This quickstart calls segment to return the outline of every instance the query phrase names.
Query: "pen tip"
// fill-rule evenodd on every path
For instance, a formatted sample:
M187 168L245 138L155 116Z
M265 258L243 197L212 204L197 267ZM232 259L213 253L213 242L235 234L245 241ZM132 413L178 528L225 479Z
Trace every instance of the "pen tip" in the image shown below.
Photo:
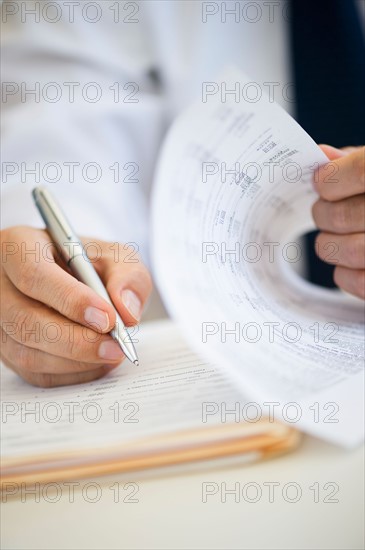
M139 366L139 361L137 360L135 360L134 363L136 366Z

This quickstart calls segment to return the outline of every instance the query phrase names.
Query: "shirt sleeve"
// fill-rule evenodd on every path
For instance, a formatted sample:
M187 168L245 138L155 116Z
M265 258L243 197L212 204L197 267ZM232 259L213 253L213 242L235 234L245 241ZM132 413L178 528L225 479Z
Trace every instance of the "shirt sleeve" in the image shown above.
M42 2L19 3L18 13L7 12L3 25L2 48L3 101L2 106L3 145L2 150L2 201L1 226L22 225L43 226L31 197L31 189L38 185L45 185L55 194L78 233L121 242L134 242L144 257L146 253L148 226L148 194L154 163L163 132L163 99L156 75L158 63L150 44L147 25L141 13L134 16L129 10L119 12L118 21L108 2L96 3L102 11L100 19L93 23L89 20L96 16L92 10L85 12L75 4L72 23L70 9L60 2L58 12L42 11ZM49 21L58 14L61 18L55 22ZM23 3L28 12L22 12Z

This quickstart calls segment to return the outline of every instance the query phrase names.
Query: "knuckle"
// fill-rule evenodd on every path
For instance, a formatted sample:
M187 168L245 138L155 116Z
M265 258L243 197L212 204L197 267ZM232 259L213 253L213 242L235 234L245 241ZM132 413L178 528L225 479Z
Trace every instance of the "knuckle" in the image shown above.
M79 301L78 297L82 295L82 288L76 288L82 284L75 280L75 284L63 284L61 288L58 289L58 301L60 305L60 310L64 312L69 317L74 319L79 317Z
M64 336L62 343L62 348L64 349L66 357L73 357L80 348L79 343L79 339L75 334L70 332L67 336Z
M19 262L16 272L14 276L14 284L22 293L27 295L31 295L33 289L37 283L38 276L37 274L38 270L35 263L29 261L27 262Z
M35 324L36 322L34 316L27 310L19 308L19 305L10 305L7 315L7 321L4 325L4 329L6 332L7 323L12 327L12 335L16 341L21 341L21 335L26 332L27 329L35 328Z
M349 214L349 210L347 206L341 201L337 203L333 203L331 208L332 212L332 216L331 216L334 229L338 231L342 232L346 231L349 227L351 222L351 217Z
M350 238L347 250L347 254L349 261L350 265L356 267L365 267L365 244L363 235L355 235Z

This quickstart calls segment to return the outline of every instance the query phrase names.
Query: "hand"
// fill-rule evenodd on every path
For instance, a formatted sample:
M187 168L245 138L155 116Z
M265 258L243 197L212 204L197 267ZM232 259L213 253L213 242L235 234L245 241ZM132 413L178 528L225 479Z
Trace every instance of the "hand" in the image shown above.
M120 348L107 333L112 329L115 323L115 314L113 308L90 288L75 279L68 271L45 230L17 226L1 231L1 286L2 290L1 311L1 357L4 363L31 384L43 387L50 387L91 381L102 376L121 362L124 356ZM93 239L84 239L84 245L89 242L88 255L104 283L116 308L127 326L135 325L139 321L143 306L151 291L151 278L132 248Z
M316 252L321 259L331 264L335 264L334 279L336 284L344 290L365 300L365 153L365 147L351 147L340 150L323 144L321 148L331 161L317 170L314 179L314 185L320 196L313 206L312 212L315 223L321 231L316 239Z

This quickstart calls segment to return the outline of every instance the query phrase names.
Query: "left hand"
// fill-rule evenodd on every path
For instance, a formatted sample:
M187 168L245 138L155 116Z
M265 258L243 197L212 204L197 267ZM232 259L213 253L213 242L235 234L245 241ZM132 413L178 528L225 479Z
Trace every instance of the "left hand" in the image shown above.
M322 260L335 265L334 278L336 284L342 289L365 300L365 147L349 147L341 150L323 144L321 148L328 158L330 162L317 170L314 177L314 185L320 197L314 204L312 210L312 215L317 226L321 231L316 240L316 253Z

